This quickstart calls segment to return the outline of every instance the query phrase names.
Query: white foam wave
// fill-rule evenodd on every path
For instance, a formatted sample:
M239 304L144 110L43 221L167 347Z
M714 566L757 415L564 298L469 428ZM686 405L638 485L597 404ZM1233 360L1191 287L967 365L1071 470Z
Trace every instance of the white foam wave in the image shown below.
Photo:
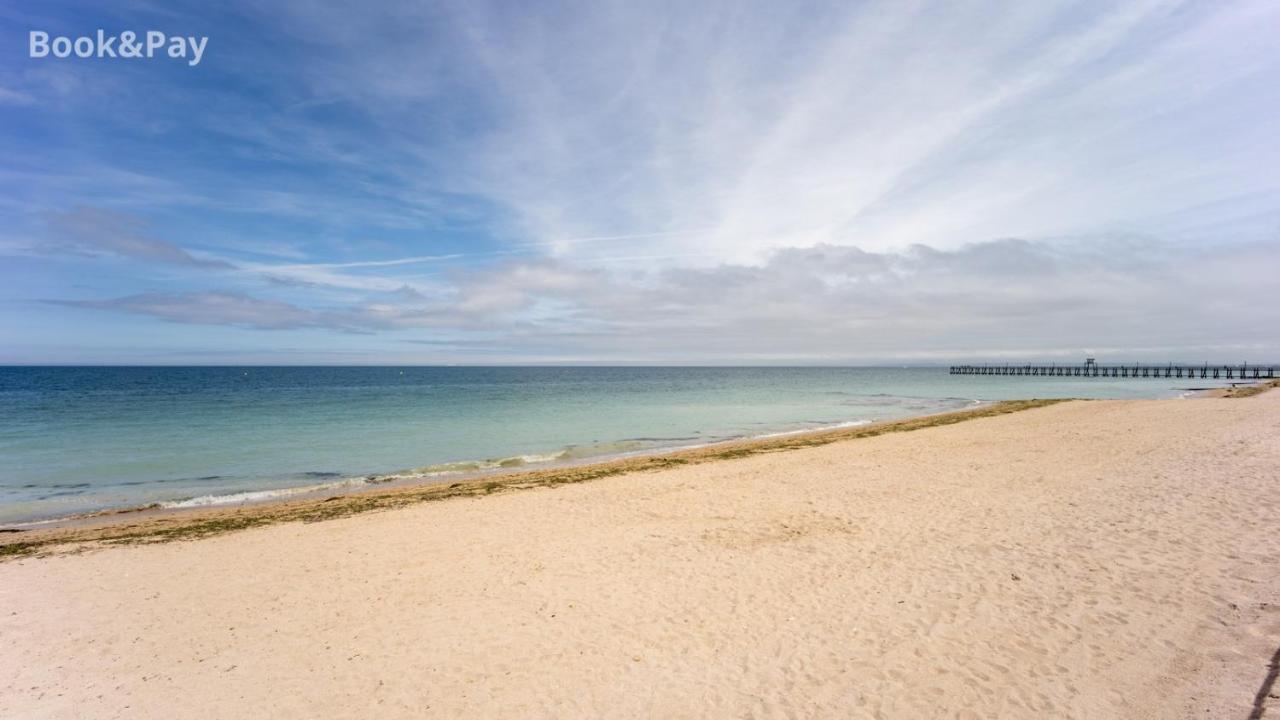
M873 420L857 420L843 422L793 430L768 433L751 436L751 439L758 439L787 436L796 435L840 429L861 426L870 424Z
M549 462L560 459L566 455L565 451L543 454L528 454L496 459L446 463L394 473L347 478L334 482L265 490L239 492L223 494L211 494L179 500L158 503L160 507L170 509L207 507L269 501L295 496L330 491L357 488L394 481L451 476L493 470L516 468L526 465Z
M158 506L169 509L204 507L264 501L317 492L364 486L374 482L367 478L349 478L338 482L255 491L248 491L218 495L212 494L174 501L161 502Z
M552 453L540 454L526 454L494 459L459 461L431 465L388 475L379 476L380 479L407 479L414 478L448 476L479 471L505 469L521 467L525 465L551 462L565 458L567 454L566 449Z

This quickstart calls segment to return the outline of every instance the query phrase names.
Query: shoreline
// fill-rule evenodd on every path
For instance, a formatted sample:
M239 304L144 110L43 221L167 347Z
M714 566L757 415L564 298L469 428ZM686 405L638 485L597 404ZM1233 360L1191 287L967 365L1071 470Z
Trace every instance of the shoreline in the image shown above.
M969 408L881 421L855 421L828 427L778 432L693 445L651 449L512 467L462 471L447 475L396 473L352 477L330 484L247 492L242 494L271 493L259 499L188 505L186 500L113 508L44 520L0 524L0 561L67 544L147 542L212 535L260 525L301 520L308 522L460 496L475 496L506 490L556 485L668 467L672 465L763 452L800 447L916 429L1065 402L1092 402L1084 397L990 401L978 400ZM1192 389L1180 399L1246 398L1280 386L1280 380L1235 382L1229 387Z
M417 468L378 473L343 475L338 480L302 485L191 496L136 505L107 506L100 509L61 516L0 523L0 535L67 526L98 518L149 512L210 510L252 507L292 501L304 501L340 494L362 493L446 483L474 481L517 473L551 471L696 450L733 443L749 443L783 437L819 434L876 424L890 423L988 406L998 401L973 400L968 407L886 420L851 420L792 430L774 431L745 436L727 437L689 444L659 445L641 449L576 456L567 450L539 455L525 455L477 460L449 461ZM475 466L464 469L434 469L454 466ZM640 441L620 440L616 444Z
M352 486L344 491L328 486L298 493L236 503L190 506L151 505L110 509L50 520L0 525L0 560L53 550L60 546L91 543L102 544L158 542L203 537L246 528L291 521L311 522L456 497L476 497L506 491L583 482L599 478L813 446L895 432L904 432L1073 401L1068 399L1031 399L984 402L972 408L896 419L809 430L790 431L675 448L662 449L528 467L483 470L450 477L410 476Z

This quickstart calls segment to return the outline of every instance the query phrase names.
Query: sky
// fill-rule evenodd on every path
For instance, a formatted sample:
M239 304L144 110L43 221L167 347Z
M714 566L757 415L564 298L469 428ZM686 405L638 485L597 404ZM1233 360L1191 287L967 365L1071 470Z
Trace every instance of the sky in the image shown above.
M291 0L52 2L0 4L0 364L336 364L547 363L854 364L1040 360L1280 362L1280 4L1270 0L1203 2L397 2L350 3ZM99 29L209 38L198 65L174 58L29 58L29 33L91 37Z

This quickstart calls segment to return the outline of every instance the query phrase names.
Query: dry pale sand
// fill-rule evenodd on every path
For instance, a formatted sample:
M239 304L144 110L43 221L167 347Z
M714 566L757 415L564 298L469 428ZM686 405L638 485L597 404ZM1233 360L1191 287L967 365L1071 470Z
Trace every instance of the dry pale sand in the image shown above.
M0 718L618 717L1047 718L1249 718L1280 640L1280 390L1247 399L1071 403L926 430L477 499L460 498L327 522L271 526L199 540L0 562Z

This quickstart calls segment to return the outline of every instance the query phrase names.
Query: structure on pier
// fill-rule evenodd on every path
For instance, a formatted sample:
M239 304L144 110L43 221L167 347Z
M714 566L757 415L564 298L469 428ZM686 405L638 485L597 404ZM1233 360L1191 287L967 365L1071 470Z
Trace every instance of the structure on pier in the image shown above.
M1197 365L1099 365L1092 357L1082 365L1012 365L958 365L950 367L950 375L997 375L1118 378L1178 378L1260 380L1280 377L1280 366L1264 365Z

